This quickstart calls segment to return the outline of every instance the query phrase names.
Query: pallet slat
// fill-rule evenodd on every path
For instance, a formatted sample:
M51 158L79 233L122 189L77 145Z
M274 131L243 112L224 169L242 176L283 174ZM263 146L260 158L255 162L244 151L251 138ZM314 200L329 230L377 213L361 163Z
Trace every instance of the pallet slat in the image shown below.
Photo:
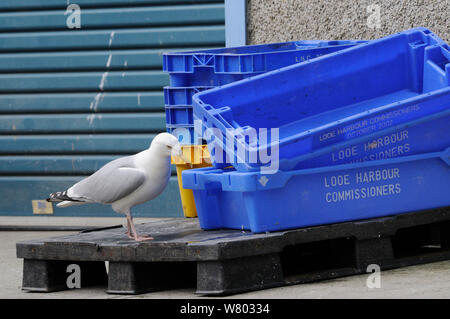
M41 200L47 198L51 192L59 191L63 191L86 176L2 176L0 179L0 191L2 195L0 198L0 214L6 216L33 216L32 200ZM140 217L182 217L182 210L180 201L174 199L179 197L178 183L175 177L171 177L168 185L164 192L155 199L146 203L137 206L132 210L133 216ZM122 216L114 212L109 205L91 204L90 205L76 206L64 208L57 208L56 205L53 206L54 216L93 216L100 217L105 216L115 217ZM19 198L21 200L13 200Z
M0 52L19 51L38 51L65 50L72 49L77 50L84 49L110 49L163 47L168 46L223 45L225 38L225 33L224 26L199 26L197 27L151 28L122 29L106 30L77 30L50 32L30 32L4 33L0 34Z
M164 101L163 92L142 92L115 92L93 93L64 93L42 94L4 94L0 95L0 113L21 113L28 112L32 113L45 112L83 112L124 111L130 112L143 111L157 111L164 112Z
M0 136L0 154L93 154L97 153L104 154L127 154L136 153L149 147L152 140L157 134L97 134L93 135L89 134L67 135L9 135Z
M224 8L223 4L213 4L209 5L184 5L169 7L141 7L90 9L81 8L80 19L80 25L82 29L102 28L121 27L119 28L142 27L160 26L169 25L186 25L210 23L211 24L218 24L224 22ZM67 30L67 20L69 16L64 8L60 10L44 11L36 11L32 12L26 11L0 13L0 31L21 31L28 30L32 31L41 30Z
M54 114L32 115L8 115L0 116L0 133L42 133L50 132L54 133L75 132L122 132L126 133L137 132L158 132L165 131L165 114L161 113L116 113L112 114Z

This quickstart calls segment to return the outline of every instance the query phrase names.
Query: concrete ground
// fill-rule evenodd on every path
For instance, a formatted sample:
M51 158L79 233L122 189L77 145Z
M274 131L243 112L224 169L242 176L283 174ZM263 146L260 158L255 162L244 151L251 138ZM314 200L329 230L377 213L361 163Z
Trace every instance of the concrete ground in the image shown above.
M302 299L311 298L315 299L330 298L450 298L450 261L445 261L396 269L381 272L381 288L367 288L366 282L369 274L352 276L309 284L296 285L251 292L234 295L222 298L243 298L256 299L261 298L276 299L281 298L285 299L296 298ZM23 299L40 298L91 299L154 298L165 299L178 298L182 299L205 298L195 295L195 288L173 290L149 293L136 296L129 296L109 295L105 293L106 287L83 288L51 293L31 293L21 291L22 269L23 260L16 258L15 244L19 241L43 238L68 234L72 232L16 231L0 231L0 299L16 298ZM27 225L52 225L103 226L123 224L124 219L118 218L48 218L8 218L0 217L0 225ZM148 221L148 219L136 219L137 223Z

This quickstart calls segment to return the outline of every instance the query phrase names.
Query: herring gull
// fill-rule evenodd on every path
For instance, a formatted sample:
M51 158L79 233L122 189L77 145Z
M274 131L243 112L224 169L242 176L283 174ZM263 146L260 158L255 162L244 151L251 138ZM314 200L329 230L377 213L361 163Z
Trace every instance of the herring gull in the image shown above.
M90 203L110 204L115 212L125 214L127 219L127 234L129 238L138 241L154 239L151 237L138 235L131 215L131 207L152 200L162 193L168 183L171 174L170 161L170 156L181 156L181 147L176 137L168 133L160 133L153 140L149 148L134 155L120 158L107 163L92 175L80 181L64 191L52 193L46 201L58 202L57 207L65 207Z

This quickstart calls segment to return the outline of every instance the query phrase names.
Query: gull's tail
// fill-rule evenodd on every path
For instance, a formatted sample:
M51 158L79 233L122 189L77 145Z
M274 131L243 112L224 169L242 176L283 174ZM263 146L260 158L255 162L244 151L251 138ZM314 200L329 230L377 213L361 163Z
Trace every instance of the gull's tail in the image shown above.
M81 205L87 203L81 200L72 198L67 195L67 190L62 192L57 192L51 193L47 199L45 199L49 202L60 202L56 205L59 207L66 207L76 205Z

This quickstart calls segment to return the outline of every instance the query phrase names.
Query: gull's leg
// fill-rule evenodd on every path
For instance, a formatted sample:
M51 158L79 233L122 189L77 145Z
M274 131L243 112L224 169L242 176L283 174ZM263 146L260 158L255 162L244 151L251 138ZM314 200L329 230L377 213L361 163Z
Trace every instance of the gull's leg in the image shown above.
M126 231L127 236L131 239L135 239L134 238L131 233L131 224L130 222L131 216L130 214L126 214L127 222L127 233Z
M138 235L130 212L128 211L126 214L127 218L128 228L128 232L127 234L130 239L133 239L137 241L152 240L153 238L154 237L146 236L140 236ZM131 230L131 234L129 234L130 228Z

